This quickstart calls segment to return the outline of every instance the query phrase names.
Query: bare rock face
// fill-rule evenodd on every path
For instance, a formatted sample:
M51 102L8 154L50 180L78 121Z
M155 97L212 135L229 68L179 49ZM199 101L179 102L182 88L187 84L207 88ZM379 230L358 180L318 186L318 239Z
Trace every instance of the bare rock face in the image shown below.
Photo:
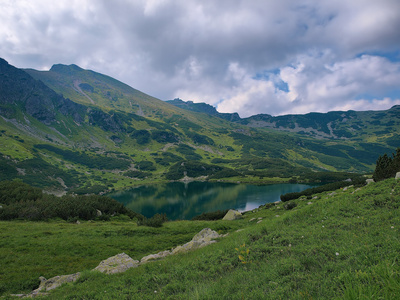
M124 272L129 269L132 268L136 267L139 265L139 261L135 260L134 260L126 254L125 253L121 253L102 261L94 270L100 271L100 272L108 274L112 274Z
M235 210L231 210L233 209L229 210L225 216L224 216L223 220L234 220L242 218L242 214L239 212Z

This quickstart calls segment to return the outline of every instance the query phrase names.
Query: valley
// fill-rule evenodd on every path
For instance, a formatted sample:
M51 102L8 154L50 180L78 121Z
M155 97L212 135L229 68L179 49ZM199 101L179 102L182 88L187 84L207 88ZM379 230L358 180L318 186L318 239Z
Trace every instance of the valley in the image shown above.
M179 100L164 101L151 97L112 78L74 65L55 65L48 71L38 71L30 69L17 69L1 59L0 64L0 140L0 179L18 179L52 193L98 194L144 184L174 180L200 180L252 183L334 181L336 174L372 173L378 155L394 152L399 143L400 107L396 106L386 111L312 113L305 115L272 116L260 115L242 119L238 114L220 114L210 105Z

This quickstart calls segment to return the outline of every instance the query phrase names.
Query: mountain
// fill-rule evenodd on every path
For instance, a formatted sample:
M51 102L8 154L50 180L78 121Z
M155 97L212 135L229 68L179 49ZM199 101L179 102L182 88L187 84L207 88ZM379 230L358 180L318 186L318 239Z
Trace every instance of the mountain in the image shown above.
M391 109L383 111L364 111L360 112L354 111L337 111L325 113L310 113L302 115L295 115L273 116L266 114L261 114L242 119L237 113L220 113L212 106L205 103L193 103L193 101L183 101L180 99L168 100L167 102L176 106L187 110L205 113L227 120L253 128L269 128L280 131L293 132L317 138L334 140L339 139L356 139L360 140L387 134L391 136L400 126L400 105L393 106ZM393 146L400 146L397 142Z
M150 96L108 76L73 65L55 65L48 71L16 68L0 59L0 179L18 179L53 192L96 193L141 184L201 177L201 179L258 182L332 180L341 176L348 177L352 174L336 172L371 172L379 155L392 152L399 146L399 107L379 112L334 112L323 114L294 115L274 117L267 115L259 115L243 119L237 114L220 114L210 105L183 101L179 99L165 102Z

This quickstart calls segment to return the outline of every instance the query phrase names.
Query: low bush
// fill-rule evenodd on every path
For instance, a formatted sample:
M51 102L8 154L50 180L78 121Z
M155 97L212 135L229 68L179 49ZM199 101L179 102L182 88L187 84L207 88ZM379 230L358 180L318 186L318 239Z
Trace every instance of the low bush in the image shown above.
M209 212L205 212L200 215L196 216L191 219L192 221L199 220L219 220L223 218L226 214L229 211L227 210L217 210L219 211Z
M162 226L162 224L168 221L168 219L165 213L163 214L155 214L153 217L149 218L143 217L145 218L140 218L137 223L138 226L160 227Z
M286 210L290 210L296 207L298 205L294 202L287 202L284 206L284 207Z

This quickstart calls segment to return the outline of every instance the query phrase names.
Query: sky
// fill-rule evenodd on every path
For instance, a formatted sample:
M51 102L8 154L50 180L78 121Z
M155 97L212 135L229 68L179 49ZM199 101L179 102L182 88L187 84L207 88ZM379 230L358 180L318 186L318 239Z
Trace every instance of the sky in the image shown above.
M400 104L400 0L394 0L174 0L7 0L0 0L0 56L16 67L49 70L53 64L72 64L111 76L139 90L162 100L178 98L187 101L204 102L216 107L219 112L238 112L242 118L262 113L271 115L298 114L344 110L383 110Z

